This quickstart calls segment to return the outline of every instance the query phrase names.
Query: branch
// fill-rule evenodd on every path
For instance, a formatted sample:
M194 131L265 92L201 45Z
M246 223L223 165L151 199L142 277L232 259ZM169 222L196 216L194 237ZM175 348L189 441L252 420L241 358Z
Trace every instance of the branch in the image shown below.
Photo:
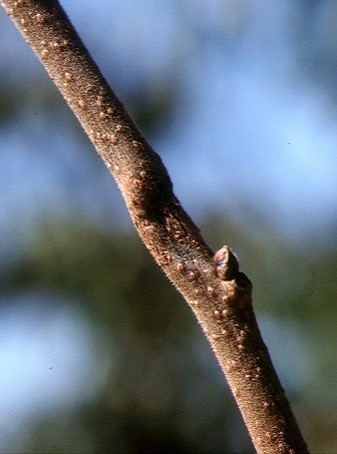
M173 192L170 178L160 158L152 149L138 130L101 74L62 9L57 0L3 0L2 4L44 65L50 76L77 117L101 157L114 177L124 197L132 219L141 238L157 262L191 307L211 345L231 388L258 453L307 453L308 451L260 334L252 307L251 283L245 274L239 271L238 261L226 245L214 255L202 238L198 229L183 209Z

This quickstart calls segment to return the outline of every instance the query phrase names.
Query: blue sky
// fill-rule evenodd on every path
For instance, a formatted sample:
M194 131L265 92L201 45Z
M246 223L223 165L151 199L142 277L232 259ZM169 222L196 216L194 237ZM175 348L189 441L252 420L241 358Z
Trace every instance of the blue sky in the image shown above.
M152 143L168 167L178 196L191 214L198 219L214 209L226 216L227 211L247 222L241 206L249 204L285 236L296 241L303 235L316 235L318 230L331 228L336 222L335 176L337 169L337 156L335 149L337 134L335 106L325 88L311 81L300 66L300 53L294 44L293 31L298 13L292 1L274 2L263 0L250 4L230 1L164 2L147 0L143 2L81 2L81 8L73 2L63 1L64 7L116 91L122 98L139 83L155 84L168 70L179 79L179 100L173 120L162 126L161 133L152 139ZM61 196L67 172L73 176L81 188L75 197L84 198L85 161L82 174L71 169L78 158L78 153L71 155L78 146L65 125L56 117L51 125L41 111L39 101L35 99L33 120L27 119L33 112L28 110L21 119L23 126L20 131L4 130L2 135L3 151L2 181L13 181L13 190L7 196L8 210L20 202L20 209L34 214L41 198L44 205L62 206L65 199ZM43 78L43 71L20 39L16 40L6 34L3 42L11 43L10 48L3 48L2 74L17 79L24 86L26 74L36 73ZM82 210L89 212L97 210L96 203L88 203ZM36 135L27 142L27 128L36 129ZM55 138L46 153L47 137L51 136ZM106 177L102 176L102 185L106 188ZM61 140L66 135L68 143Z
M177 194L192 213L198 216L205 211L231 209L239 213L243 201L256 207L277 228L289 238L316 234L318 229L324 229L336 223L337 198L335 192L337 157L335 150L337 140L336 109L325 87L309 78L301 65L302 51L297 47L295 31L302 11L293 1L263 1L251 2L218 1L124 2L115 9L103 1L98 9L104 36L110 36L113 49L123 66L123 75L137 83L137 79L155 79L168 68L181 74L181 103L169 130L154 144L157 151L162 154L172 176ZM329 51L334 35L326 37L320 29L335 12L331 2L323 2L316 10L316 19L310 32L321 46L321 53ZM91 15L91 2L87 2L88 10L72 10L69 2L69 15L89 27L89 37L98 44L96 29L91 29L87 14ZM131 34L122 33L130 28Z

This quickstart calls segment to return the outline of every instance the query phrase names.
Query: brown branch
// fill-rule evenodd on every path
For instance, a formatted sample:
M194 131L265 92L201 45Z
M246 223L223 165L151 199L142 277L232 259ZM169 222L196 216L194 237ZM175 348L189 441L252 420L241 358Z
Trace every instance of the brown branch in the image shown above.
M236 259L227 246L218 251L214 258L211 249L206 245L199 232L174 195L170 178L159 156L154 152L128 116L120 102L109 87L56 0L3 0L2 4L44 65L52 79L75 114L120 187L134 223L143 241L157 262L184 297L195 314L215 353L228 381L242 414L258 453L304 453L308 451L260 334L253 311L251 297L251 284L247 276L239 271Z

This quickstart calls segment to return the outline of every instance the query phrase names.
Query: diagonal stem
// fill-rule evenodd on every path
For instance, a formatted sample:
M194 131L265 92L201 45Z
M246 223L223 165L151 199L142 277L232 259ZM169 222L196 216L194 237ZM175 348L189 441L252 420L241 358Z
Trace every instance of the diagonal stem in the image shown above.
M170 178L159 156L155 153L129 117L122 105L108 85L57 1L53 0L2 0L2 4L38 56L114 177L124 197L131 216L141 238L157 262L191 307L211 345L232 390L258 453L308 453L307 448L261 337L253 310L251 295L252 286L246 275L239 270L237 261L227 246L219 250L213 260L213 253L203 240L198 229L181 206L173 192Z

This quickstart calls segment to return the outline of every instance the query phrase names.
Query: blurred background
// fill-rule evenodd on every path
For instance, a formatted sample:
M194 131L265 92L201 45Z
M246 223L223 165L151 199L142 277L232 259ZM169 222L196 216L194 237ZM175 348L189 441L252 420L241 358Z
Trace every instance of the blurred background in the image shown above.
M75 2L63 0L62 4L107 79L157 152L161 155L171 175L177 195L214 250L228 242L238 254L242 269L253 280L256 315L276 368L312 452L337 453L337 328L337 194L337 3L333 0L175 0L164 2L153 0L104 0ZM23 453L172 453L254 453L238 411L216 361L190 310L153 262L137 236L116 185L30 48L1 9L0 14L0 376L0 451Z

